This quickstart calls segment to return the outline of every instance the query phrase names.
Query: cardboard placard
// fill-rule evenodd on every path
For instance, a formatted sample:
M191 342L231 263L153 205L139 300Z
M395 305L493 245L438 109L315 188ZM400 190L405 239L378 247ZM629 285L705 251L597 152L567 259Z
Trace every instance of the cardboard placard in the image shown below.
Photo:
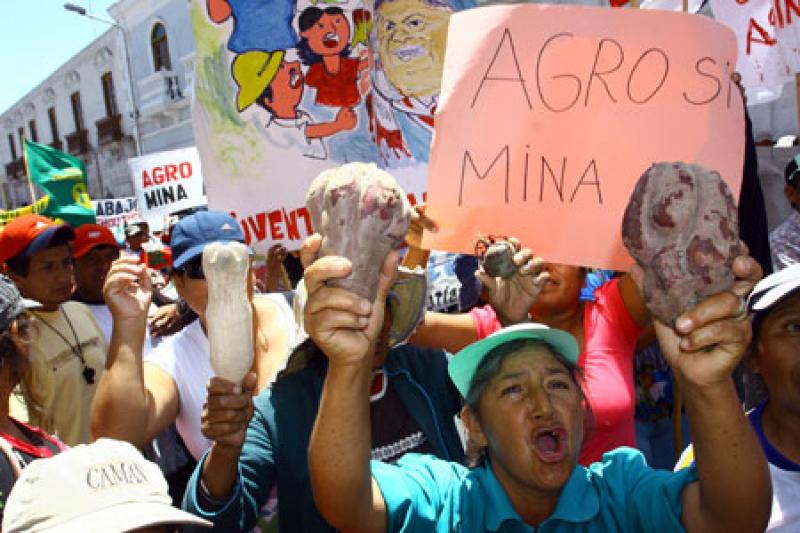
M697 163L718 171L738 196L742 169L744 136L743 107L739 90L729 77L736 62L736 38L730 30L707 18L680 13L567 6L521 5L497 6L461 12L451 17L442 88L429 169L428 214L442 226L438 233L424 235L425 247L471 253L478 234L515 235L547 261L624 270L632 263L621 240L621 218L636 180L655 161L683 161Z

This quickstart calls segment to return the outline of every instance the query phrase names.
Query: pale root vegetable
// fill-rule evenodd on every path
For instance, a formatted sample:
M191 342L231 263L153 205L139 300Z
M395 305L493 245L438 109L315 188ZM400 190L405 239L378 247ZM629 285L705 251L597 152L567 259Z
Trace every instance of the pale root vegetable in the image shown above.
M373 164L349 163L338 168L324 171L312 183L306 198L306 206L310 214L313 227L323 238L319 256L342 256L352 261L352 272L348 277L331 281L331 285L344 288L370 300L375 299L381 266L388 253L402 244L410 222L411 208L404 193L393 177Z
M206 246L203 251L202 262L208 289L208 302L206 312L206 323L210 349L211 365L216 375L240 384L244 377L252 367L254 354L252 309L248 296L249 253L246 246L238 242L216 242Z
M653 164L637 182L626 209L622 226L623 240L630 254L643 269L645 273L643 291L646 304L653 315L664 323L672 324L677 317L709 295L730 289L734 285L733 261L740 253L737 210L734 199L727 185L717 172L707 170L699 165L678 162Z

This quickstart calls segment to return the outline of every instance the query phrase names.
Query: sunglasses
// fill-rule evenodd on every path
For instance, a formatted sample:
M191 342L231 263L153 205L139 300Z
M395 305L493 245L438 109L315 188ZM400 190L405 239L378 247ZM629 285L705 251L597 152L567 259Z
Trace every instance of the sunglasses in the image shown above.
M178 273L182 272L191 279L197 280L201 280L205 279L205 277L202 266L202 260L198 261L192 261L186 264L180 269L173 269L173 273Z

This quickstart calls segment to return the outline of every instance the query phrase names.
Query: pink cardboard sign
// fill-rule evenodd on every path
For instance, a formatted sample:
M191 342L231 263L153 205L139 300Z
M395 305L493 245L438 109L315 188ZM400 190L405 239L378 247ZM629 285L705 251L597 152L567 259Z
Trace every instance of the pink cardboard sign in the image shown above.
M457 13L451 17L442 88L429 167L428 214L442 226L437 234L425 234L425 247L471 253L478 234L515 235L547 261L625 270L632 262L621 240L621 219L630 194L638 178L653 162L678 161L697 163L718 171L738 197L742 172L744 141L743 106L738 88L730 79L737 58L734 32L708 18L681 13L530 4L481 8Z

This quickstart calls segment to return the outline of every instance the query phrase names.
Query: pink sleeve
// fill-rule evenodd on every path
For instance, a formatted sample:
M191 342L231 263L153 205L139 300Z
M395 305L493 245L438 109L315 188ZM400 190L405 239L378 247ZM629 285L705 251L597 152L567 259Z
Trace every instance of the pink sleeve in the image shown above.
M480 340L488 336L498 330L502 328L502 327L493 308L489 304L482 307L475 307L470 311L476 330L477 339Z
M625 305L619 286L619 278L615 278L597 288L595 291L596 302L604 308L604 314L609 315L615 327L614 333L622 335L627 339L634 342L638 339L641 329L632 318Z

